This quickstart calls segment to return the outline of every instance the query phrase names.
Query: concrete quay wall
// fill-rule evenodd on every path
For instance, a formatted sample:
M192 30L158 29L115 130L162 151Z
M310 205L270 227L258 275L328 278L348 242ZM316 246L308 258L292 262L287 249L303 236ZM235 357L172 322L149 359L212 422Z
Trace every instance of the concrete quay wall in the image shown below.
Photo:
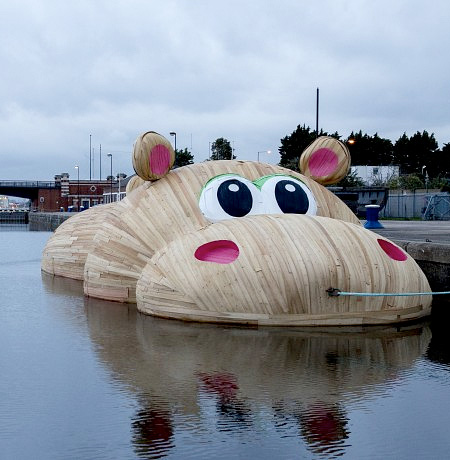
M29 229L33 231L53 231L66 220L70 217L74 215L74 213L62 212L29 212Z
M432 291L440 292L441 291L450 291L450 244L437 243L399 240L392 240L413 258L421 268L427 277L429 281Z

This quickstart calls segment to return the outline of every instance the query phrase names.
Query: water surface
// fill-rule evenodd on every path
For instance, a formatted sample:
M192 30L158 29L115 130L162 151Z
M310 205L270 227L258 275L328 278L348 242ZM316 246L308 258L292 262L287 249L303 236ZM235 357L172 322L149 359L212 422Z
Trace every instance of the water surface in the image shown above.
M236 458L447 458L450 447L450 350L446 315L398 328L392 327L334 329L254 329L184 323L140 315L133 306L84 298L80 282L40 274L41 251L51 233L21 231L24 227L0 226L0 306L0 457L7 459L31 459Z

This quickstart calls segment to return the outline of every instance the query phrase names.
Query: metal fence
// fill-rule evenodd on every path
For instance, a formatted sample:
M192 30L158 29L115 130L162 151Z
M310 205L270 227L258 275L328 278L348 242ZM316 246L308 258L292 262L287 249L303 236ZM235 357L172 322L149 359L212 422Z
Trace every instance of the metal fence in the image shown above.
M420 192L416 193L403 191L405 192L398 194L389 194L387 202L385 206L380 212L379 216L387 218L421 218L425 220L450 220L450 193L446 192L432 193L428 193Z
M55 181L47 182L49 181L26 181L4 180L0 180L0 187L8 188L12 187L17 188L57 188Z
M29 216L28 212L16 211L0 211L0 224L28 224L29 220Z

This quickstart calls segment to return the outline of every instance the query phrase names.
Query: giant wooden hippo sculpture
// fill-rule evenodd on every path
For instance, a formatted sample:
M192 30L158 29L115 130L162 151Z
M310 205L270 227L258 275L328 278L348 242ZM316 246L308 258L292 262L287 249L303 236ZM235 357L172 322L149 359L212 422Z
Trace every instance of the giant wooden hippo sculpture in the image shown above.
M411 257L390 241L363 228L347 206L322 185L338 182L348 171L350 159L346 146L335 139L320 137L302 153L300 160L301 174L274 165L245 161L209 161L172 170L174 152L169 142L157 133L149 132L137 138L133 155L133 165L139 177L127 188L127 197L120 202L96 207L72 217L58 228L47 244L43 254L42 270L50 274L83 280L85 295L123 302L136 302L140 311L152 315L183 320L271 325L334 325L394 323L418 318L430 314L431 296L370 296L379 293L431 292L426 277ZM330 296L327 290L332 287L341 291L365 293L360 296Z

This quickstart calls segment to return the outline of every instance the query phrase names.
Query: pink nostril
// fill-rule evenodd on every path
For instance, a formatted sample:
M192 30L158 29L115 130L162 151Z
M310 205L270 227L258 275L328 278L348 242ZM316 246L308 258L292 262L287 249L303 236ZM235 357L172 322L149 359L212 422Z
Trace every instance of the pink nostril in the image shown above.
M377 239L377 241L380 246L387 255L392 259L398 261L403 261L407 260L407 255L399 248L390 242L385 240L379 239Z
M194 255L197 259L201 261L212 262L222 264L228 264L232 262L238 258L239 254L239 249L237 245L232 241L228 240L216 240L207 243L197 248Z

